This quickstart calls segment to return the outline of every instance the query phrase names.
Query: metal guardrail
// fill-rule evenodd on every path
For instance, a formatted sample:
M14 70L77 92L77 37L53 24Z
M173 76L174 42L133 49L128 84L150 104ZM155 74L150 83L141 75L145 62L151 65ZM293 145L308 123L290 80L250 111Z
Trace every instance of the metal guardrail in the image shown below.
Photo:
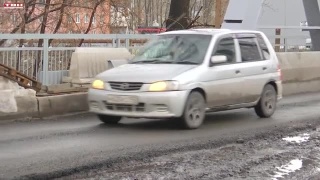
M309 31L312 30L316 30L320 29L320 27L316 26L260 26L259 25L258 30L263 31L267 36L277 52L293 52L310 51L312 46Z
M291 29L298 30L296 29L300 30L298 29L302 30L300 29L305 30L317 30L315 29L319 30L320 28L320 26L260 26L257 28L262 29Z
M66 43L64 43L64 47L49 47L49 39L58 40L82 40L80 39L96 41L97 40L104 40L111 43L98 44L96 43L84 43L83 46L108 47L112 47L116 48L120 47L124 47L128 49L132 52L137 49L145 42L140 40L147 40L155 36L152 35L130 35L108 34L1 34L0 39L17 40L23 39L26 40L36 40L43 39L43 47L11 47L0 47L0 63L4 64L10 67L14 68L27 75L41 81L45 85L58 84L64 74L65 76L68 71L72 53L77 47L66 47ZM139 40L141 41L134 41Z
M120 34L0 34L0 39L17 40L23 39L35 42L40 39L43 39L43 47L12 47L12 43L10 47L0 47L0 63L16 69L23 73L40 81L45 85L57 84L61 82L61 77L67 75L70 63L72 52L76 49L75 45L72 47L68 47L66 41L74 41L83 39L87 41L82 47L115 47L113 48L124 47L128 49L133 53L145 42L141 41L151 39L155 35L142 35L132 34L128 35ZM268 26L264 27L259 27L259 30L267 31L267 35L274 47L280 47L277 49L281 52L309 51L310 49L306 43L306 39L310 37L308 32L302 32L303 29L315 29L308 27L285 27ZM63 42L57 46L49 47L49 39L53 39L56 44L57 40ZM279 29L287 32L280 35L275 35L275 29ZM40 62L39 66L35 65ZM301 32L298 36L297 32ZM293 34L289 32L291 30Z

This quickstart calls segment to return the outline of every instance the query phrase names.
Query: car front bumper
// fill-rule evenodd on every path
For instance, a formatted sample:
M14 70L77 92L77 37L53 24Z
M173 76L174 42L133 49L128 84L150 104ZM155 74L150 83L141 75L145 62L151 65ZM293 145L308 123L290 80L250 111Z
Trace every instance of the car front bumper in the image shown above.
M103 90L89 89L88 96L88 100L90 112L98 114L106 115L127 117L144 118L163 118L178 117L182 116L185 105L186 100L189 94L189 91L178 91L156 92L138 92L134 93L126 92L116 92ZM122 104L110 103L106 100L108 95L119 96L135 96L138 100L138 104L132 105L126 104Z

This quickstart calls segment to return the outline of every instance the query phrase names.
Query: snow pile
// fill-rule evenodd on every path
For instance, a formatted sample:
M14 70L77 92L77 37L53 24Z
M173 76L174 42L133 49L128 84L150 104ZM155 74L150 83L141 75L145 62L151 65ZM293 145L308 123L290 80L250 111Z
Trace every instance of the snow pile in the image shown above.
M36 91L35 91L32 89L26 89L18 85L19 84L8 79L1 76L0 77L0 91L5 90L9 90L13 91L15 97L24 96L36 96Z
M18 111L17 103L15 98L18 97L26 96L30 97L34 97L36 96L36 92L34 90L30 89L26 89L18 85L18 83L12 81L4 77L0 76L0 112L7 113L13 113Z

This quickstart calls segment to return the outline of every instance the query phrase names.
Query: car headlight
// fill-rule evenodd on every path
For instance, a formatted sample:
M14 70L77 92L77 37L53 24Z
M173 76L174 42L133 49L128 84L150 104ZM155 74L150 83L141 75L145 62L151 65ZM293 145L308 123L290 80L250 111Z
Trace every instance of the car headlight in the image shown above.
M104 81L100 80L94 80L92 83L91 87L94 89L98 89L101 90L105 89L105 85Z
M149 89L149 91L171 91L178 90L179 86L179 83L175 81L160 81L150 84Z

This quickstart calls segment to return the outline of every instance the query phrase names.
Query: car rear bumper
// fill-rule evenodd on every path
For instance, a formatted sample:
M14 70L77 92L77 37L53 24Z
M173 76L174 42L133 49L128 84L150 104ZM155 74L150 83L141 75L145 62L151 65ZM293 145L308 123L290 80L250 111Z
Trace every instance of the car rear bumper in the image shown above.
M157 92L136 92L138 93L118 92L108 91L102 90L90 89L88 93L88 100L90 112L106 115L127 117L146 118L159 118L180 117L182 114L184 109L185 103L189 93L188 91L179 91ZM126 104L120 104L110 103L106 100L108 95L125 96L132 96L137 97L139 103L134 105Z

